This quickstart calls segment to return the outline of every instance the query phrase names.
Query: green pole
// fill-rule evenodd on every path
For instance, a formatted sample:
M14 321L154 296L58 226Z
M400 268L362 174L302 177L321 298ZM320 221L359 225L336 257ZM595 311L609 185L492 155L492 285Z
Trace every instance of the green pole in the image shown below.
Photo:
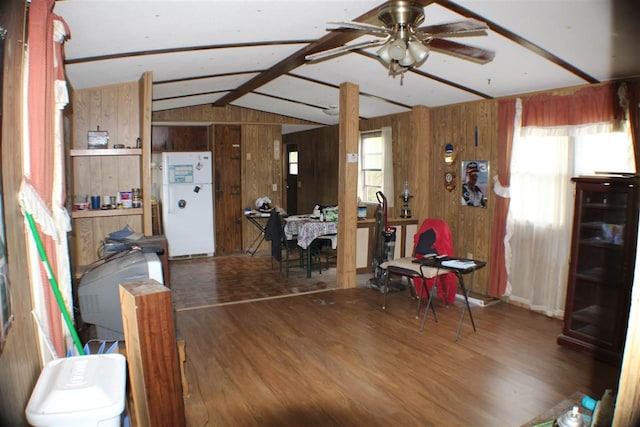
M31 214L25 211L25 215L26 217L40 256L43 263L52 289L67 326L70 332L79 355L85 355L85 352L83 348L77 332L74 326L59 289L57 281L54 275L35 223Z

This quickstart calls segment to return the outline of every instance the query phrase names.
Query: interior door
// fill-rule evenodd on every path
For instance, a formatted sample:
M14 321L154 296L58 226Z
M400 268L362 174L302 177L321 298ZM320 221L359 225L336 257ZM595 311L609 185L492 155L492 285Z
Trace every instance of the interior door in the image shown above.
M287 155L285 163L286 173L286 181L287 213L290 215L298 214L297 206L298 202L297 194L298 190L298 149L296 144L286 144L286 151Z
M216 255L223 255L242 251L242 221L243 211L241 197L241 128L237 125L214 125L214 156L215 184L214 196L216 248Z

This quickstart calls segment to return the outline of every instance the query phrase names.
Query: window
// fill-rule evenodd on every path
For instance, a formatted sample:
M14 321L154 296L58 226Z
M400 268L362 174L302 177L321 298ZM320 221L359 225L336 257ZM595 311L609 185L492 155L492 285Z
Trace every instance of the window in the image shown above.
M593 174L598 171L619 172L635 172L633 149L628 129L623 132L606 132L568 136L554 136L552 131L548 136L528 134L514 138L511 165L511 178L510 187L511 195L508 230L510 259L509 273L510 299L551 316L561 316L564 308L572 226L574 186L571 181L572 176Z
M635 173L635 167L633 145L631 139L630 132L626 130L622 132L614 132L603 135L596 134L577 136L573 138L575 145L574 175L588 175L598 172L620 172Z
M379 190L386 196L389 208L393 206L393 175L391 149L391 128L384 128L375 131L363 132L360 134L359 159L359 171L358 194L363 203L379 203L376 194Z
M382 131L375 131L361 135L360 148L360 173L362 189L362 201L367 202L376 203L376 193L383 190L383 156Z
M296 151L292 151L288 153L289 175L298 175L298 152Z

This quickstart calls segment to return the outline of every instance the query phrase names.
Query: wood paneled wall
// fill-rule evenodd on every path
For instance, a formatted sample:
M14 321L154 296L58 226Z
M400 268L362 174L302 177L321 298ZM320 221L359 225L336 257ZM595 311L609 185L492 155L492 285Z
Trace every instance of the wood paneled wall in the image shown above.
M393 200L388 200L389 207L388 212L389 217L398 218L400 215L402 204L400 196L405 181L413 182L412 167L415 150L413 149L412 132L412 118L411 113L403 113L399 114L379 117L361 121L360 126L360 131L367 131L379 129L383 127L391 127L392 131L392 147L394 182L394 191L395 195ZM415 193L421 190L415 187L409 189ZM417 212L413 212L415 218L421 215Z
M205 123L212 124L216 123L235 124L262 124L266 125L279 124L294 124L307 125L315 123L297 119L268 113L255 110L246 109L229 105L224 107L214 107L208 104L197 106L166 110L153 112L152 119L155 125L164 122L169 122L173 124L180 123Z
M98 128L109 132L109 149L115 144L135 147L137 138L140 137L140 123L139 82L132 82L123 84L73 91L73 132L72 144L74 149L87 149L87 132ZM133 188L141 188L141 156L97 156L95 157L75 157L72 162L73 180L69 197L77 195L116 195L120 191L129 191ZM73 224L73 241L70 246L74 249L72 263L74 267L87 265L99 259L98 251L102 241L109 233L121 229L128 224L137 232L143 232L143 217L138 215L111 217L74 219Z
M255 202L258 197L268 196L272 201L273 205L284 207L283 175L284 157L281 129L281 124L313 124L305 121L258 111L231 106L221 107L213 107L208 105L153 112L153 125L165 123L177 124L181 123L190 124L198 123L207 124L241 124L242 201L244 207L255 208ZM247 248L257 235L258 231L244 220L242 229L243 237L243 248ZM265 244L260 250L268 250ZM273 188L274 184L278 187L274 192Z
M113 148L113 144L122 144L126 146L135 147L137 138L140 137L140 119L139 86L137 81L127 83L79 90L75 90L73 94L73 148L80 149L87 148L87 132L94 130L99 126L101 131L109 131L109 148Z
M459 257L471 254L475 258L489 261L492 218L492 195L489 195L489 208L473 208L460 205L462 179L460 171L462 160L488 160L490 164L490 176L496 174L497 156L495 149L497 138L497 103L493 101L480 101L434 109L418 106L411 112L368 119L360 121L360 131L376 130L385 127L392 127L395 198L388 212L391 218L399 217L402 204L400 197L404 182L408 180L410 191L414 196L410 201L413 217L420 221L428 217L441 218L449 223L454 237L454 250ZM324 183L336 182L334 177L318 174L318 165L323 164L328 160L337 162L337 144L333 138L337 133L338 125L284 136L285 144L298 143L300 162L300 177L303 181L303 191L299 192L299 206L302 212L310 211L317 198L313 192L304 189L317 188L318 194L333 195ZM479 271L475 278L473 290L481 294L486 294L488 269ZM449 142L456 147L457 156L453 165L447 166L444 161L444 148ZM446 191L443 174L448 171L456 173L457 185L452 192ZM474 143L477 126L478 144Z
M14 319L0 357L0 426L27 426L24 411L41 370L35 329L32 314L31 292L26 244L25 223L18 201L18 194L23 175L23 110L24 106L23 89L26 15L27 3L21 0L3 0L0 4L0 26L7 31L5 39L2 86L2 118L1 161L3 210L6 245L7 274L11 296Z
M466 257L468 256L490 262L491 234L495 195L488 191L488 208L461 206L461 189L465 178L461 172L461 162L469 160L489 160L489 179L497 173L497 102L492 100L461 104L432 109L431 114L433 136L431 172L433 184L430 189L432 203L429 210L431 216L444 219L449 223L454 239L454 249L457 256ZM482 294L487 294L489 268L484 268L476 274L473 291ZM444 149L447 144L453 144L457 154L452 166L444 163ZM445 172L454 172L456 176L456 187L452 192L446 189L444 183Z
M330 126L299 133L284 135L283 140L285 144L297 144L299 156L298 194L297 213L301 214L311 212L316 204L329 205L338 205L339 126Z
M241 125L241 165L242 199L244 207L255 208L255 202L257 198L266 196L270 198L273 206L283 206L283 158L281 125ZM243 247L246 248L255 238L258 234L258 230L246 221L243 221ZM266 245L260 249L267 250ZM242 211L237 214L242 215Z

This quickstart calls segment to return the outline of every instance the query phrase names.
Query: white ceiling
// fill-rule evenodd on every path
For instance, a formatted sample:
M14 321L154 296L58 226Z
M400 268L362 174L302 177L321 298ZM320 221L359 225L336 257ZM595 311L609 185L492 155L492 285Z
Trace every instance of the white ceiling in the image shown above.
M138 80L144 71L153 71L153 111L218 102L306 120L318 125L337 124L338 117L324 114L322 109L339 104L339 85L344 82L356 83L360 89L360 117L367 118L407 111L416 104L431 107L636 76L640 76L639 32L640 8L636 0L479 0L439 1L417 0L425 6L425 26L473 17L487 22L490 28L488 36L456 39L463 43L495 51L495 59L484 66L433 51L417 72L407 72L403 79L389 77L383 65L374 58L353 51L322 62L286 64L305 55L300 51L331 32L326 31L329 22L354 20L382 5L383 1L291 0L237 0L167 1L65 0L56 2L54 12L65 19L72 36L65 44L66 72L71 85L77 89ZM261 79L253 90L234 91L253 79ZM374 39L366 35L349 43ZM285 127L284 133L302 129L298 127ZM279 63L279 72L269 70Z

